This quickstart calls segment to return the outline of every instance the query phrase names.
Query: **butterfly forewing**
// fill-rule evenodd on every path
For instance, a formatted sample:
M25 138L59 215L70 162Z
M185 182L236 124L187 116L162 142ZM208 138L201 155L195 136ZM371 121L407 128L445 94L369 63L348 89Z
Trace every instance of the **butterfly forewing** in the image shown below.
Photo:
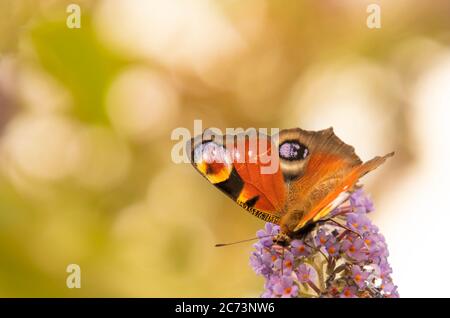
M263 138L261 144L259 139L255 142L250 142L249 138L245 136L238 138L226 138L226 136L212 140L193 141L191 161L195 168L209 181L226 194L242 207L252 214L268 222L279 223L280 218L283 214L283 208L286 195L285 185L282 173L278 166L270 173L263 173L262 168L271 164L267 159L276 148L269 137L263 135L254 138ZM276 151L274 159L278 160ZM264 147L259 146L265 143Z

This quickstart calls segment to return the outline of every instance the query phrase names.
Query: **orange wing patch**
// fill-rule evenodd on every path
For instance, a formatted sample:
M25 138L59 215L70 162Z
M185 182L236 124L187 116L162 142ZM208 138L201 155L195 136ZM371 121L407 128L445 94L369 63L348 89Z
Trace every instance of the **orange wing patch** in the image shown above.
M241 153L239 149L234 149L234 157L245 158L244 162L236 162L237 160L233 163L236 171L244 182L244 186L237 200L241 206L245 205L246 209L250 208L271 216L270 222L278 224L280 218L283 213L283 207L285 203L286 195L285 185L281 169L277 168L273 173L267 174L261 174L261 168L265 165L271 164L261 162L261 155L270 156L273 146L270 139L268 139L268 146L264 154L260 153L260 149L257 151L248 151L249 147L248 141L246 142L245 153Z

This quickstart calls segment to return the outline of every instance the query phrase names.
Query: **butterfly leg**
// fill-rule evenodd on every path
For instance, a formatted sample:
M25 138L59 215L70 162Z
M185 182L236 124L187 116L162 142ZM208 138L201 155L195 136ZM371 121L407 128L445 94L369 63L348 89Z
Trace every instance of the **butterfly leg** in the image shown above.
M274 244L280 247L281 249L281 275L284 275L284 269L285 253L285 249L289 247L290 246L291 238L285 234L281 233L280 233L276 235L273 240Z
M327 255L319 248L317 249L320 254L324 257L327 262L329 262L329 259ZM303 242L305 245L313 250L314 248L314 246L306 242L306 239L304 239Z

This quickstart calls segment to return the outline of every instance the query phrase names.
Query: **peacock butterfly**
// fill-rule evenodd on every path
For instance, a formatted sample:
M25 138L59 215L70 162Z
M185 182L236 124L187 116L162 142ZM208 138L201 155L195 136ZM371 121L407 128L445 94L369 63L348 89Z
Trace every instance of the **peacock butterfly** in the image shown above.
M290 239L303 234L315 224L326 217L336 207L343 203L357 187L358 180L367 173L375 169L395 153L375 157L367 162L362 162L355 152L353 147L340 140L334 133L332 128L318 131L309 131L298 128L281 130L276 136L238 134L234 135L220 135L203 133L190 141L190 161L198 172L242 207L253 215L265 221L280 225L282 235ZM263 169L274 162L268 162L267 158L274 160L276 169L263 173Z

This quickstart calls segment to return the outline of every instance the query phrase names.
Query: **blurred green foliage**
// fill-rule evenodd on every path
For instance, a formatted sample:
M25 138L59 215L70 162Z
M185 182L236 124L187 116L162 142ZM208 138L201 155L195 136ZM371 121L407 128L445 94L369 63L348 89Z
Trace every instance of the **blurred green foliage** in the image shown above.
M83 27L69 33L64 21L43 22L31 30L31 38L40 62L43 67L63 84L70 89L74 102L74 115L82 121L90 123L107 124L108 120L104 105L104 94L111 80L124 63L115 57L99 44L92 29L88 16L83 15Z

